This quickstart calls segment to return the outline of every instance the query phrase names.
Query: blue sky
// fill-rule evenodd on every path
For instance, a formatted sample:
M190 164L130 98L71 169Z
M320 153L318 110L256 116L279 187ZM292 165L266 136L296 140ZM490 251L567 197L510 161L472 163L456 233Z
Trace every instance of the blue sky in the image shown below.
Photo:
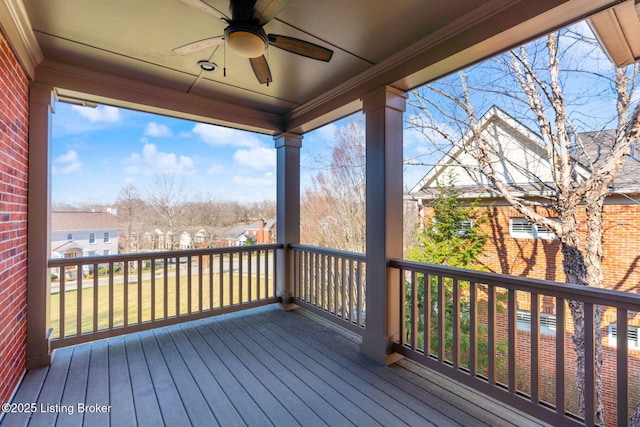
M101 105L96 108L81 107L57 102L53 116L52 171L52 198L54 202L76 205L87 203L112 204L123 186L134 184L144 196L150 187L153 176L159 172L171 173L184 180L184 188L191 196L220 200L256 201L261 200L275 200L275 174L276 156L272 137L265 135ZM302 154L302 186L308 185L319 167L314 161L320 151L328 152L335 142L335 129L345 123L347 118L304 135ZM409 173L407 185L412 185L425 173L423 169ZM406 146L416 146L409 141Z

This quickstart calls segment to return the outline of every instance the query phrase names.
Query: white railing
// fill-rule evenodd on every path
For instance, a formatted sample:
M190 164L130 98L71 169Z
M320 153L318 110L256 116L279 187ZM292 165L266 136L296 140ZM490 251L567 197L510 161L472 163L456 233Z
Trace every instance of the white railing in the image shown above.
M283 246L275 244L221 248L56 259L50 259L48 265L52 276L50 301L51 345L55 348L122 334L200 318L276 302L276 263L279 249Z

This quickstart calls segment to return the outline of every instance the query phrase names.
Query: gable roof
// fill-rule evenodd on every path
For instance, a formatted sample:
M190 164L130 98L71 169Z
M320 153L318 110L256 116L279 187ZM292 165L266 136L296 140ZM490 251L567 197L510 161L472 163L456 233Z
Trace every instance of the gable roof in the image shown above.
M551 165L544 148L542 138L537 134L498 107L492 106L479 121L481 131L496 134L500 131L509 138L503 141L495 140L501 150L508 150L523 155L526 162L517 165L512 162L502 162L503 176L507 177L507 185L515 195L522 197L549 196L555 192L551 175ZM463 147L470 142L473 135L469 130L455 146L446 153L408 193L414 198L434 198L438 192L438 184L444 182L445 174L454 168L464 170L468 177L463 176L462 183L456 183L456 187L460 190L463 197L476 198L496 197L496 193L489 190L486 185L479 185L468 176L472 173L462 166L477 164L477 162L464 152ZM579 174L585 177L590 175L591 165L597 167L601 165L611 148L615 135L615 131L607 131L580 133L577 137L584 150L578 150L575 159L577 163L576 168ZM640 161L630 157L625 163L623 169L614 183L613 193L630 194L640 193ZM537 168L536 173L542 179L534 181L520 170L528 170L533 167ZM514 179L514 175L522 180ZM511 148L505 148L508 144Z
M117 216L108 213L100 212L52 212L51 217L51 227L52 231L94 230L111 229L119 229L119 225Z

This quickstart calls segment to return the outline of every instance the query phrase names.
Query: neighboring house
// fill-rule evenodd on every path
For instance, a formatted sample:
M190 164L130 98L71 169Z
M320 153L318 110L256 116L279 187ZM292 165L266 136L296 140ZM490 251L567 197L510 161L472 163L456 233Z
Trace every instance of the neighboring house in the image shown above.
M429 223L432 203L438 193L438 184L447 184L452 171L455 177L455 186L460 192L460 198L470 203L475 202L489 210L489 221L485 226L489 236L481 263L492 272L563 282L565 278L562 263L561 243L548 230L530 223L504 200L477 183L472 177L473 169L464 167L478 164L460 148L454 148L437 163L409 193L408 197L417 201L420 221L423 226ZM636 144L606 199L604 208L603 263L603 283L607 288L640 293L640 156L640 147ZM482 131L489 142L511 161L496 163L496 168L516 195L541 202L553 193L550 185L552 168L541 145L541 138L536 134L495 106L481 119ZM595 133L584 133L576 136L584 146L584 153L575 159L579 162L589 157L596 166L601 162L613 136L612 130ZM553 299L548 297L543 300L542 309L546 322L555 324ZM519 301L521 324L526 324L529 307L524 301ZM640 322L634 321L637 326L630 329L630 336L638 337ZM588 175L588 169L578 164L578 173ZM640 349L640 339L636 338L631 347ZM552 217L552 212L539 208L539 213ZM534 181L526 171L538 177ZM615 330L609 327L611 336L615 336ZM478 177L483 184L487 178ZM585 212L578 212L583 219ZM611 320L605 315L605 322Z
M195 229L187 230L183 231L180 235L179 244L180 249L203 248L209 247L211 243L212 237L211 233L201 228L193 228Z
M276 242L276 221L273 219L261 219L253 223L246 225L239 225L231 227L227 229L221 230L216 235L216 246L220 247L237 246L241 246L249 244L267 244Z
M472 175L477 162L457 146L444 156L409 193L408 197L417 202L421 224L427 221L431 211L430 206L438 192L438 185L447 183L452 172L461 198L470 203L475 200L490 210L488 230L490 235L482 262L489 270L500 273L559 281L565 280L559 243L549 231L530 223L504 200L477 183ZM604 216L603 269L605 285L609 288L637 292L640 282L640 190L640 146L636 145L605 201ZM543 201L543 197L552 196L552 168L544 150L541 137L498 108L493 106L481 119L482 130L489 143L510 160L496 163L496 169L516 195L534 200ZM585 148L584 153L577 158L578 162L588 156L597 165L602 160L613 135L612 130L595 133L584 133L577 136ZM578 173L588 176L588 168L578 164ZM552 218L552 213L540 208L540 212ZM477 176L481 183L486 183L486 178Z
M119 230L118 219L116 215L108 212L51 212L51 249L53 258L67 258L100 255L113 255L118 253L118 236Z

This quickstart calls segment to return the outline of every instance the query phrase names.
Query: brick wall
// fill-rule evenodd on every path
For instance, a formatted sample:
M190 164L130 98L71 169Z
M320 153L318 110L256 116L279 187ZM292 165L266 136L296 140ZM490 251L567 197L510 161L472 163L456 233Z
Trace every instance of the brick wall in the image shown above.
M565 278L562 265L563 258L559 241L548 239L516 238L511 237L509 231L509 218L522 217L516 210L508 206L489 207L490 222L485 226L489 236L481 262L492 272L563 282ZM640 283L640 204L615 204L611 203L604 206L603 267L604 287L625 291L638 292ZM579 211L579 224L584 224L584 211ZM548 212L540 209L539 213L551 217Z
M0 31L0 279L0 402L6 402L14 390L25 368L26 352L27 230L28 123L28 78L21 68L4 35Z

